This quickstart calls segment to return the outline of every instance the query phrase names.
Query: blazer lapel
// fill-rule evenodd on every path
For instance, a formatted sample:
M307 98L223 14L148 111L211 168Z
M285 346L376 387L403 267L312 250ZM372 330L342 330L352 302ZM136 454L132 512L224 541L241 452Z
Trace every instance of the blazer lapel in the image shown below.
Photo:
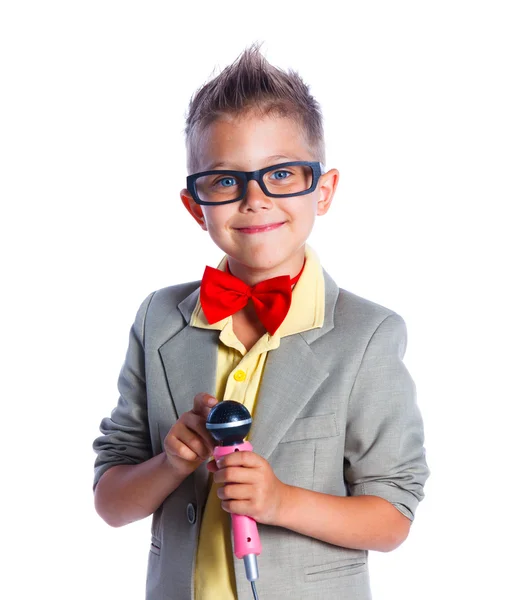
M200 392L207 392L214 396L215 392L218 339L219 332L215 330L208 330L194 327L187 325L158 349L162 360L170 393L178 416L192 409L194 396ZM179 304L179 308L188 324L197 300L199 291L198 289Z
M298 334L283 338L278 349L269 353L256 405L253 423L249 438L255 452L268 459L280 440L311 397L328 374L302 337Z
M255 410L254 420L249 438L256 452L267 460L288 429L329 373L311 347L313 342L324 335L334 327L334 313L339 291L333 280L324 271L325 283L325 317L323 327L283 338L277 350L269 352Z
M215 395L218 339L219 332L215 330L209 330L192 327L188 324L159 348L168 386L178 417L192 408L195 395L200 392L206 392ZM206 497L207 484L209 473L204 462L193 474L197 499ZM196 290L178 306L187 323L189 323L200 290Z

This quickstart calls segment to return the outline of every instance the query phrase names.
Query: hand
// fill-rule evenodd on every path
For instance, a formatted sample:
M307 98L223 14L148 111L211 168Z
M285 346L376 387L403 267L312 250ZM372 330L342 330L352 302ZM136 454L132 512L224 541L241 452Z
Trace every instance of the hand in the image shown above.
M280 511L287 486L276 477L269 463L255 452L239 451L225 456L218 460L218 466L214 460L207 464L208 470L214 473L214 481L219 484L223 484L218 490L218 497L222 500L221 504L223 509L230 513L246 515L261 523L274 525L278 524Z
M192 410L184 413L171 428L164 441L164 449L168 460L178 471L186 476L195 470L201 463L212 455L215 441L207 430L205 425L207 417L212 407L217 404L218 400L206 393L200 393L195 396Z

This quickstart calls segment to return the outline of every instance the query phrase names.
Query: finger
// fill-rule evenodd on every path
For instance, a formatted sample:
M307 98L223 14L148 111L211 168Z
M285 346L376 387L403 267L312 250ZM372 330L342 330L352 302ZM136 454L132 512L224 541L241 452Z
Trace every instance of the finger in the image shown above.
M191 448L186 444L179 439L174 437L175 436L170 436L165 446L165 451L169 454L177 457L189 462L193 462L201 459L200 458L199 455Z
M211 454L214 447L214 441L209 431L207 430L204 419L200 416L192 412L188 412L183 414L180 420L184 425L202 439L204 444L208 447Z
M250 502L245 500L222 500L221 505L222 509L229 513L250 516L253 518L252 509Z
M216 398L209 394L204 392L201 392L195 396L193 403L193 407L192 412L206 419L212 407L216 405L218 402Z
M188 460L196 460L197 458L204 460L211 456L212 450L210 446L200 437L186 427L182 426L169 436L168 444L171 451L175 451L177 455ZM186 447L196 456L191 456L185 448Z
M225 486L218 488L217 493L218 497L222 500L244 500L248 501L252 499L254 490L252 485L238 484L230 484Z
M214 482L219 484L226 483L234 483L238 484L249 483L254 483L257 473L254 473L253 470L245 467L229 467L217 470L214 474Z
M205 440L199 435L198 435L192 430L183 429L182 433L178 438L191 449L195 452L200 459L204 460L208 458L212 455L213 449L212 444Z
M250 451L239 451L224 456L218 459L217 464L220 469L228 467L240 466L249 467L254 467L261 466L264 461L258 454Z

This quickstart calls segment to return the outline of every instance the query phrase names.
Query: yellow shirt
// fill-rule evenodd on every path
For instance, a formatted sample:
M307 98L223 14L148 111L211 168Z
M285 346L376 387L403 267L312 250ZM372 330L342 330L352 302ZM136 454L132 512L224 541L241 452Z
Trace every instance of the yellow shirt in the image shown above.
M316 254L307 246L305 251L306 261L301 277L293 289L291 306L285 319L273 336L266 332L248 352L233 332L232 316L211 325L206 321L199 299L192 315L190 324L195 327L220 330L216 379L216 399L221 400L235 400L244 404L255 419L255 406L268 352L279 347L282 337L321 327L324 321L325 298L323 273ZM218 485L212 481L205 508L198 543L195 571L195 600L237 600L231 541L231 515L223 510L217 494ZM226 257L218 267L225 271Z

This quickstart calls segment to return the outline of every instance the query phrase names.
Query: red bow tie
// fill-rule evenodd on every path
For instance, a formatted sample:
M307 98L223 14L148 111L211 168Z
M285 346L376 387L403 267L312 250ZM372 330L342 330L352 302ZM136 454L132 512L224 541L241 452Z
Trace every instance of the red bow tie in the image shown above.
M275 277L250 286L231 274L208 266L205 269L200 291L200 298L203 311L209 323L213 324L237 312L246 306L251 297L257 316L268 332L273 335L284 320L290 308L292 296L292 287L298 280L303 270L304 266L298 275L292 279L288 275Z

